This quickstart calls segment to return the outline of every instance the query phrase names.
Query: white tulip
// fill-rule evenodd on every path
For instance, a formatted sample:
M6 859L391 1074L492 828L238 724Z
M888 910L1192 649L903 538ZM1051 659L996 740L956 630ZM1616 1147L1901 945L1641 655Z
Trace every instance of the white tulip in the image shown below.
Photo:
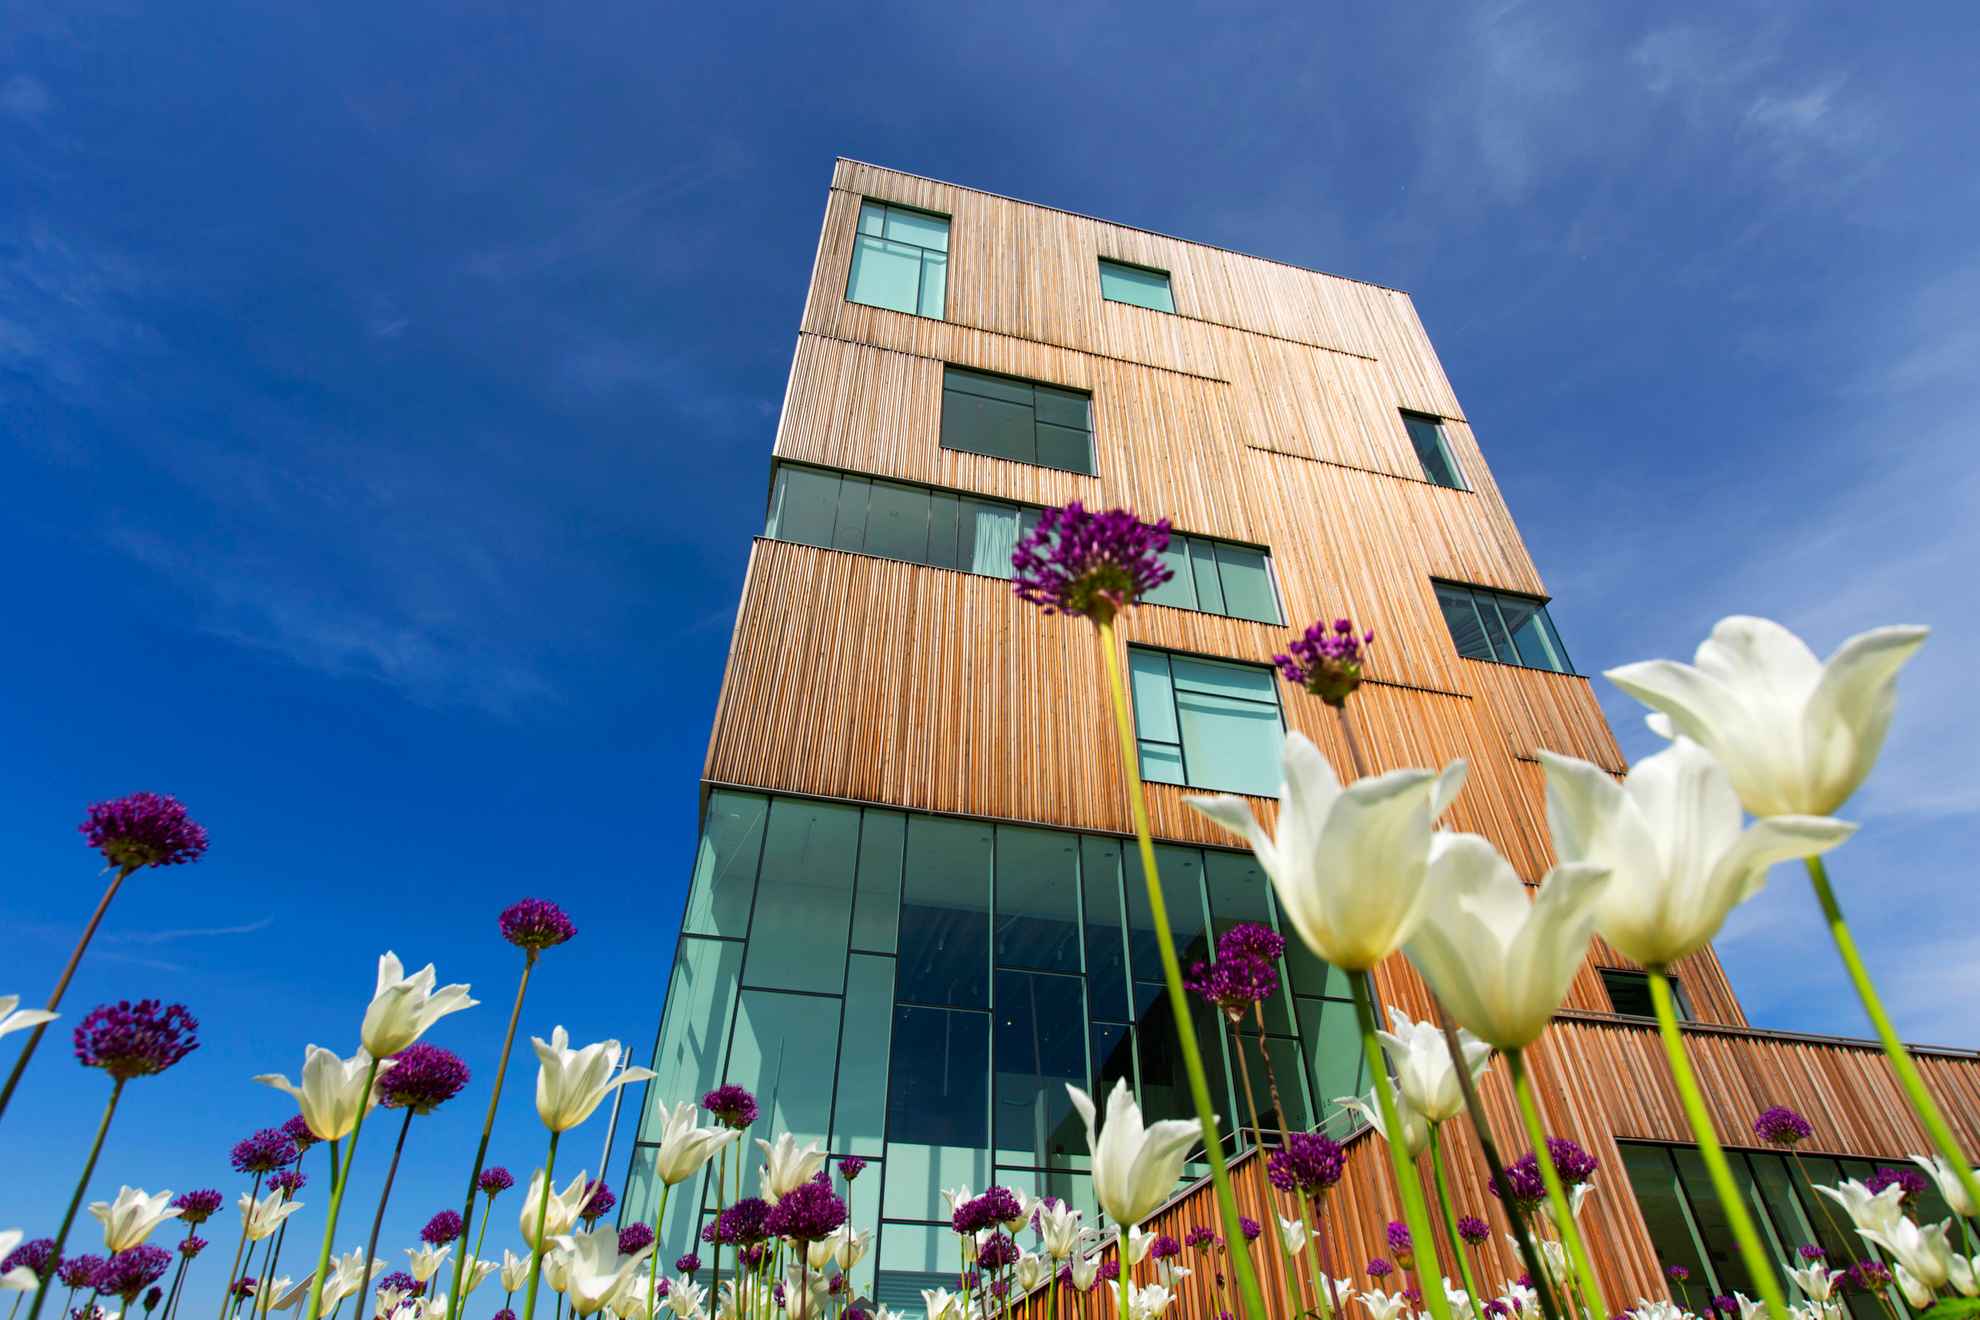
M1639 1320L1687 1320L1686 1314L1680 1307L1665 1299L1650 1299L1638 1298L1636 1306L1629 1312Z
M55 1020L60 1014L40 1009L18 1009L19 996L15 995L0 996L0 1036Z
M1945 1158L1936 1154L1928 1156L1913 1154L1908 1157L1931 1177L1950 1208L1957 1217L1972 1218L1978 1213L1962 1182Z
M826 1308L826 1283L822 1277L793 1265L787 1267L783 1283L783 1311L789 1320L810 1320L821 1315Z
M524 1241L533 1248L541 1247L546 1250L551 1239L568 1232L577 1221L580 1211L590 1192L586 1172L580 1172L562 1192L557 1192L553 1185L543 1215L548 1224L540 1230L537 1221L539 1200L543 1197L545 1173L539 1168L533 1175L520 1212L519 1225Z
M1864 1183L1854 1179L1847 1179L1833 1187L1817 1185L1816 1190L1843 1208L1858 1231L1869 1229L1883 1231L1893 1228L1903 1217L1901 1201L1903 1189L1899 1184L1893 1183L1873 1194Z
M107 1253L115 1254L141 1244L165 1220L178 1217L182 1211L170 1205L174 1193L168 1190L151 1197L141 1189L122 1185L114 1202L97 1201L89 1203L88 1210L102 1222Z
M1027 1293L1043 1286L1052 1275L1052 1268L1046 1257L1037 1253L1023 1252L1013 1268L1013 1279L1018 1289Z
M250 1241L261 1241L272 1235L286 1218L302 1209L302 1203L289 1198L279 1192L273 1192L257 1201L250 1193L243 1193L236 1204L241 1212L244 1232Z
M1245 837L1270 878L1289 919L1307 946L1325 961L1348 972L1368 970L1395 951L1413 934L1432 896L1426 883L1433 822L1461 787L1467 770L1462 760L1454 761L1440 774L1418 769L1399 770L1359 780L1343 790L1324 756L1302 733L1292 732L1286 739L1282 761L1284 772L1276 839L1267 836L1244 799L1228 796L1184 799L1194 808L1228 830Z
M1395 1100L1403 1137L1403 1149L1412 1160L1427 1148L1430 1132L1429 1122L1399 1095ZM1380 1106L1373 1089L1366 1097L1338 1097L1333 1102L1358 1114L1386 1141L1390 1139L1381 1116Z
M1015 1234L1021 1232L1031 1221L1034 1214L1042 1207L1042 1199L1021 1190L1013 1190L1012 1195L1018 1206L1017 1211L1002 1222L1008 1233Z
M1358 1292L1356 1295L1369 1312L1372 1320L1395 1320L1407 1312L1409 1305L1408 1297L1400 1292L1391 1294L1376 1290Z
M337 1140L349 1135L361 1117L378 1103L375 1090L367 1088L366 1080L371 1071L373 1056L361 1048L346 1061L329 1050L310 1043L307 1047L300 1087L289 1082L283 1074L256 1075L252 1080L289 1093L297 1102L306 1124L319 1141ZM394 1065L395 1060L380 1058L376 1067L379 1075Z
M1534 1288L1516 1281L1505 1281L1503 1288L1503 1294L1500 1299L1520 1315L1526 1315L1537 1309L1538 1293ZM1744 1316L1741 1320L1750 1320Z
M869 1250L872 1236L870 1231L854 1231L849 1220L837 1230L826 1240L832 1244L832 1260L842 1272L849 1273L865 1256Z
M955 1210L962 1204L974 1198L968 1184L964 1184L955 1188L942 1189L940 1193L947 1207L949 1215L953 1217Z
M504 1248L502 1261L499 1268L500 1282L505 1292L512 1293L523 1287L527 1280L530 1266L530 1259L529 1255L518 1256Z
M1545 751L1539 753L1547 778L1547 811L1555 848L1564 863L1584 863L1607 868L1613 873L1597 904L1596 928L1620 951L1646 966L1662 968L1702 948L1715 936L1731 909L1760 891L1772 863L1825 852L1846 840L1856 828L1845 822L1814 816L1774 816L1743 828L1739 801L1725 767L1698 743L1680 736L1667 748L1637 763L1620 786L1606 771L1586 762Z
M1404 1012L1392 1006L1387 1010L1392 1030L1376 1032L1395 1071L1395 1084L1407 1103L1434 1125L1464 1111L1463 1093L1441 1029L1435 1023L1414 1021ZM1492 1047L1461 1028L1458 1033L1461 1052L1475 1081L1488 1066Z
M555 1027L550 1041L532 1037L532 1043L540 1062L536 1091L536 1104L540 1119L553 1132L565 1132L583 1123L614 1088L658 1075L643 1067L628 1067L614 1075L623 1051L618 1040L606 1040L573 1051L565 1027Z
M344 1298L355 1294L366 1284L365 1251L359 1247L342 1256L332 1255L330 1270L326 1277L320 1299L320 1314L328 1315ZM373 1258L370 1268L374 1273L385 1269L386 1262Z
M1073 1257L1069 1265L1069 1270L1071 1281L1076 1290L1082 1293L1089 1292L1096 1282L1100 1261L1097 1255Z
M1928 1310L1936 1301L1935 1291L1925 1285L1901 1264L1895 1264L1892 1268L1894 1280L1909 1305L1920 1310Z
M1787 1269L1785 1273L1801 1292L1814 1303L1826 1303L1834 1294L1836 1282L1845 1277L1845 1270L1832 1270L1818 1262L1801 1269Z
M1160 1284L1152 1284L1138 1288L1128 1281L1126 1311L1131 1320L1154 1320L1162 1314L1174 1299L1174 1295L1170 1289ZM1110 1287L1113 1291L1116 1304L1115 1309L1119 1312L1123 1281L1111 1280Z
M1146 1259L1158 1234L1145 1231L1137 1225L1130 1225L1127 1235L1127 1255L1129 1265L1139 1265Z
M0 1275L0 1290L9 1290L29 1292L39 1289L42 1281L30 1266L20 1265ZM0 1260L4 1258L16 1249L24 1235L23 1229L0 1230Z
M760 1182L763 1197L773 1202L810 1179L822 1168L826 1158L826 1153L818 1149L816 1142L809 1142L800 1150L791 1134L787 1132L779 1135L774 1143L757 1138L756 1143L764 1154L767 1163L760 1167Z
M1661 713L1649 721L1662 736L1682 735L1701 744L1725 766L1742 802L1755 817L1829 816L1842 806L1869 773L1885 738L1894 709L1896 674L1926 640L1929 629L1909 626L1876 628L1847 639L1825 664L1790 630L1766 619L1735 615L1720 621L1696 652L1694 666L1660 659L1608 670L1605 675L1625 692Z
M1082 1213L1062 1201L1039 1209L1039 1227L1042 1245L1046 1254L1055 1260L1066 1260L1078 1251L1087 1232L1082 1223Z
M1593 1183L1578 1183L1566 1189L1571 1217L1578 1222L1584 1204L1594 1190ZM1558 1232L1560 1227L1558 1218L1550 1198L1543 1206L1550 1219L1554 1221Z
M1303 1220L1277 1216L1281 1238L1287 1251L1292 1254L1296 1255L1304 1250L1311 1234Z
M1973 1297L1980 1294L1980 1254L1969 1258L1954 1251L1949 1258L1949 1280L1953 1288L1964 1297Z
M962 1297L950 1293L945 1289L922 1290L927 1320L966 1320L966 1313Z
M1483 1320L1475 1314L1470 1294L1463 1287L1454 1287L1446 1276L1441 1280L1454 1320Z
M643 1262L653 1249L652 1243L629 1255L621 1256L618 1251L618 1231L604 1226L591 1231L559 1236L556 1240L567 1253L565 1292L577 1316L589 1316L598 1313L624 1284L629 1274Z
M564 1294L568 1285L568 1275L570 1260L570 1250L562 1245L553 1245L543 1253L541 1268L541 1281L557 1294ZM552 1241L560 1243L561 1237Z
M636 1270L628 1274L625 1281L608 1302L605 1309L622 1320L652 1320L655 1309L651 1295L653 1281L648 1273Z
M696 1106L682 1101L666 1112L656 1158L656 1174L668 1186L677 1185L699 1172L720 1149L742 1136L740 1130L718 1126L703 1128L696 1125Z
M282 1311L293 1309L306 1298L314 1278L314 1272L292 1283L279 1278L270 1290L271 1298L268 1309Z
M1953 1223L1950 1218L1930 1226L1920 1226L1907 1217L1900 1217L1896 1223L1881 1229L1858 1228L1859 1235L1879 1246L1929 1289L1936 1289L1946 1284L1950 1276L1952 1256L1948 1235Z
M465 1261L464 1284L464 1296L469 1295L488 1278L498 1272L502 1268L497 1262L481 1260L470 1255ZM446 1290L441 1290L444 1296Z
M411 1293L405 1290L391 1287L379 1287L375 1293L374 1316L389 1317L394 1315L402 1304L412 1297Z
M361 1030L361 1043L373 1056L381 1058L394 1055L417 1041L440 1017L474 1006L478 1002L468 997L468 984L453 984L435 990L436 972L432 963L408 977L396 953L388 951L379 957L375 993L367 1008Z
M451 1252L451 1243L434 1248L423 1244L419 1247L404 1249L409 1259L409 1269L415 1280L422 1283L427 1282L437 1273Z
M685 1275L671 1283L665 1304L679 1320L688 1320L703 1309L704 1289Z
M805 1258L810 1271L822 1271L832 1262L834 1246L832 1235L805 1243Z
M1145 1221L1174 1191L1189 1152L1206 1138L1199 1120L1166 1120L1144 1127L1143 1115L1122 1079L1108 1096L1106 1127L1096 1135L1094 1102L1083 1090L1067 1085L1069 1096L1084 1120L1092 1161L1093 1185L1100 1207L1118 1224L1133 1226Z

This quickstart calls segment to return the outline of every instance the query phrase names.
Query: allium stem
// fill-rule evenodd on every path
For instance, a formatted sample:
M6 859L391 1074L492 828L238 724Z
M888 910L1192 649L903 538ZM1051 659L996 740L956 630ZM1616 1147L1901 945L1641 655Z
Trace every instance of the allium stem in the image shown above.
M1484 1320L1478 1289L1471 1264L1458 1234L1456 1216L1448 1188L1448 1180L1437 1125L1430 1125L1429 1148L1435 1188L1440 1205L1447 1243L1458 1264L1474 1320Z
M1145 885L1176 1031L1227 1237L1229 1241L1242 1302L1240 1313L1261 1320L1270 1315L1242 1231L1207 1081L1157 869L1126 691L1111 617L1096 617L1102 662L1107 674L1123 772L1128 789ZM1450 1320L1440 1311L1437 1320Z
M1725 1212L1749 1272L1767 1304L1772 1320L1788 1320L1789 1310L1783 1287L1767 1254L1723 1152L1685 1050L1677 1022L1674 997L1666 973L1653 966L1647 972L1660 1033L1675 1086L1719 1200ZM1549 1177L1550 1193L1555 1181L1550 1160L1540 1160L1541 1172ZM1516 1055L1508 1055L1514 1062L1514 1080L1523 1093L1523 1073L1517 1066ZM1578 1236L1570 1242L1578 1249Z
M223 1289L221 1306L218 1313L218 1320L225 1320L233 1287L239 1272L248 1241L246 1219L244 1215L242 1231L237 1244L236 1256L230 1266L226 1283ZM256 1172L252 1181L249 1197L250 1203L257 1198L263 1176L262 1172ZM333 1156L332 1184L335 1180L334 1155Z
M1390 1079L1382 1061L1373 1006L1370 972L1348 975L1354 997L1365 1056L1385 1131L1391 1136L1384 1143L1388 1148L1406 1223L1415 1242L1434 1242L1418 1177L1402 1141L1403 1132ZM1425 1291L1425 1303L1436 1320L1451 1320L1448 1300L1441 1287Z
M1530 1084L1521 1051L1508 1049L1505 1053L1517 1104L1534 1147L1535 1160L1547 1190L1557 1228L1570 1259L1585 1304L1595 1315L1606 1316L1609 1312L1547 1142L1544 1125ZM1776 1316L1773 1320L1787 1320L1786 1316Z
M1901 1086L1934 1147L1949 1164L1971 1203L1980 1207L1980 1183L1936 1101L1932 1097L1888 1015L1856 947L1827 876L1823 859L1812 855L1804 861L1831 937Z
M363 1278L359 1292L356 1313L360 1318L369 1315L368 1303L376 1249L388 1200L391 1192L414 1112L413 1107L407 1106L383 1185L365 1250Z
M462 1215L462 1242L471 1226L479 1179L483 1170L510 1056L531 973L539 951L529 947L525 952L525 962L493 1082L490 1099L469 1179ZM466 1258L457 1259L448 1312L449 1320L460 1320L463 1299ZM492 1214L492 1196L488 1212ZM361 1312L357 1320L366 1320Z
M723 1244L719 1228L719 1218L724 1206L726 1191L726 1157L729 1144L725 1142L717 1151L718 1169L716 1219L717 1231L712 1246L712 1275L710 1297L715 1298L719 1293L721 1278ZM656 1220L656 1254L661 1248L660 1226ZM736 1283L739 1289L742 1272L739 1249ZM739 1152L739 1169L741 1157Z
M272 1278L284 1245L288 1220L285 1218L275 1234L267 1265L264 1270L264 1276ZM271 1308L273 1299L266 1288L257 1289L257 1301L253 1313L265 1317ZM298 1155L295 1168L300 1171L301 1156Z
M1254 1000L1252 1006L1259 1030L1258 1042L1262 1062L1266 1071L1282 1149L1289 1145L1289 1135L1264 1030L1262 1003ZM1289 1314L1297 1315L1301 1310L1296 1261L1279 1225L1275 1222L1270 1226L1279 1248L1284 1272ZM1250 1102L1254 1133L1262 1134L1263 1130L1238 1021L1230 1021L1230 1032L1234 1051L1239 1060L1243 1084ZM1271 1189L1261 1135L1255 1135L1254 1144L1258 1153L1252 1164L1260 1186L1261 1202L1270 1209L1272 1219L1277 1220L1278 1206Z
M53 1256L59 1263L67 1235L71 1228L97 1162L125 1082L123 1077L113 1079L113 1086L94 1137L82 1172L55 1237ZM36 1293L28 1320L38 1320L56 1274L51 1273Z
M322 1291L327 1278L342 1201L350 1180L362 1127L369 1108L370 1094L378 1073L379 1061L373 1057L368 1067L357 1115L343 1157L341 1171L335 1174L317 1265L302 1320L318 1320Z
M649 1312L657 1312L659 1306L658 1287L660 1274L659 1267L661 1255L666 1245L662 1236L664 1217L672 1185L662 1181L662 1192L653 1222L654 1236L653 1250L650 1257L649 1302Z
M108 907L124 881L137 867L128 865L119 868L102 895L61 973L44 1008L52 1012L57 1008L82 958ZM30 1059L37 1048L49 1024L44 1022L35 1026L23 1045L4 1085L0 1090L0 1117L3 1117Z
M536 1235L536 1240L532 1247L531 1264L527 1287L524 1320L533 1320L535 1303L537 1299L547 1222L547 1207L554 1175L556 1153L561 1133L553 1130L550 1137L548 1154L544 1171L544 1182L539 1196Z
M171 1320L175 1312L189 1257L180 1251L178 1261L162 1312L161 1320ZM196 1225L187 1224L186 1238L189 1239L195 1235Z

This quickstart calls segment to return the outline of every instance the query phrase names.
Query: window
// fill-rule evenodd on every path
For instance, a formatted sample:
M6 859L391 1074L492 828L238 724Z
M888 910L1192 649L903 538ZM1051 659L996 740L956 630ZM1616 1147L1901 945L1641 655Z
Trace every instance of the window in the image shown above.
M1404 411L1401 416L1427 479L1434 484L1458 490L1467 489L1448 444L1441 418Z
M1142 773L1147 780L1207 789L1264 795L1276 794L1280 785L1280 754L1283 731L1273 671L1267 667L1201 659L1131 646L1129 653Z
M1434 583L1436 594L1460 656L1564 673L1574 672L1541 599L1447 582Z
M1091 396L1085 392L950 366L945 369L940 445L946 448L1087 474L1095 473L1090 412Z
M1172 532L1163 560L1175 576L1141 599L1145 602L1273 624L1283 624L1268 556L1264 550Z
M892 204L865 199L861 205L846 297L849 301L937 319L944 318L949 234L949 218Z
M1613 1011L1619 1014L1649 1018L1656 1016L1647 972L1601 967L1599 973L1610 1000ZM1681 984L1674 975L1671 979L1677 1017L1681 1020L1691 1020L1692 1014Z
M1170 278L1167 272L1131 265L1102 258L1099 262L1100 285L1103 299L1169 313L1175 312L1170 285Z

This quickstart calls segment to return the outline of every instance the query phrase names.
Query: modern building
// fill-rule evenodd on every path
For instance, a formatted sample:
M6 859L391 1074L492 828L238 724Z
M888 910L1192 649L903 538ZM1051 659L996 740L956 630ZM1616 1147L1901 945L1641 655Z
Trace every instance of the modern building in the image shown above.
M1275 921L1272 893L1249 854L1183 804L1190 791L1250 793L1269 812L1283 731L1298 728L1347 766L1333 713L1276 680L1268 659L1305 623L1346 613L1378 635L1355 713L1375 769L1470 761L1470 779L1445 824L1485 834L1532 881L1549 865L1540 748L1626 768L1594 696L1548 616L1546 591L1408 296L1394 290L841 159L836 165L702 782L703 825L624 1203L627 1217L651 1217L657 1109L733 1081L761 1097L756 1137L784 1131L872 1162L851 1198L855 1223L877 1230L878 1298L905 1311L956 1266L942 1189L995 1181L1092 1207L1083 1136L1064 1084L1100 1089L1125 1076L1153 1116L1189 1113L1113 745L1095 629L1016 601L1009 583L1011 547L1041 507L1077 501L1172 519L1174 580L1121 624L1162 875L1187 964L1233 921ZM1688 1264L1704 1297L1746 1282L1665 1077L1641 971L1599 943L1533 1064L1552 1123L1603 1160L1588 1220L1612 1299L1660 1295L1665 1264ZM1753 1115L1777 1102L1809 1113L1817 1177L1925 1148L1874 1048L1753 1029L1710 951L1678 968L1695 1053L1729 1145L1750 1148ZM1353 1134L1335 1099L1367 1089L1345 985L1294 941L1264 1028L1288 1123ZM1367 1261L1393 1211L1380 1147L1357 1134L1332 1225L1337 1262ZM1783 1249L1836 1234L1773 1152L1740 1156L1768 1228ZM1217 1020L1196 1021L1229 1128L1278 1123L1253 1040L1253 1098ZM1961 1131L1980 1149L1980 1058L1941 1050L1923 1060ZM663 1260L689 1248L712 1186L677 1187L666 1215ZM1426 1016L1423 987L1399 958L1377 976L1384 1001ZM1466 1137L1457 1153L1459 1199L1470 1212L1498 1216ZM1486 1089L1509 1148L1524 1149L1498 1072ZM1203 1191L1185 1187L1165 1223L1209 1222Z

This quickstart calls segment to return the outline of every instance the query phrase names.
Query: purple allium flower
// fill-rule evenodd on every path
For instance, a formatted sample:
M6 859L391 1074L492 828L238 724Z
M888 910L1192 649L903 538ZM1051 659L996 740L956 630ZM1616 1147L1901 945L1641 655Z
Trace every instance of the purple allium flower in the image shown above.
M1042 607L1044 612L1088 616L1102 624L1174 576L1159 556L1171 539L1168 519L1148 525L1123 508L1092 514L1075 500L1062 508L1045 509L1036 528L1019 541L1011 556L1018 598Z
M1927 1189L1927 1182L1924 1174L1915 1169L1889 1166L1880 1166L1863 1184L1873 1195L1894 1184L1901 1187L1900 1205L1911 1206Z
M634 1223L623 1228L618 1235L618 1250L621 1255L632 1255L652 1245L655 1240L654 1232L650 1226L644 1223Z
M602 1179L595 1179L590 1182L588 1195L580 1210L580 1218L588 1223L593 1222L610 1212L616 1204L616 1196Z
M570 941L577 933L575 925L559 906L545 900L526 897L507 908L499 916L499 926L504 939L534 956L538 951Z
M93 1282L94 1287L103 1294L119 1297L128 1307L138 1294L158 1280L170 1266L173 1256L169 1250L149 1244L141 1244L112 1255L97 1272Z
M756 1121L759 1112L756 1097L743 1086L728 1084L705 1093L701 1100L701 1107L712 1115L723 1126L738 1130L747 1128Z
M868 1312L861 1308L855 1306L847 1308L841 1320L871 1320ZM844 1276L835 1276L841 1280Z
M510 1308L503 1308L494 1314L491 1320L517 1320L515 1313ZM663 1278L662 1282L663 1288L666 1282Z
M973 1235L991 1227L1005 1224L1019 1217L1022 1208L1011 1190L1000 1186L993 1186L980 1195L958 1205L952 1213L951 1225L956 1234Z
M1386 1240L1393 1254L1399 1255L1412 1251L1413 1243L1410 1232L1406 1224L1400 1221L1390 1221L1386 1227Z
M1569 1188L1590 1181L1599 1166L1599 1160L1571 1139L1566 1138L1548 1137L1547 1146L1563 1186Z
M449 1244L459 1239L463 1230L463 1222L461 1213L448 1209L435 1213L422 1229L419 1236L427 1245L436 1248Z
M1363 648L1373 644L1373 630L1358 634L1350 619L1338 618L1330 625L1316 621L1288 644L1288 652L1272 657L1285 680L1321 698L1325 704L1341 708L1362 681Z
M1478 1246L1489 1240L1491 1236L1491 1229L1488 1222L1479 1216L1465 1215L1457 1221L1457 1232L1460 1239L1469 1245Z
M1393 1267L1387 1259L1377 1257L1369 1261L1366 1267L1366 1273L1373 1279L1380 1279L1384 1278L1393 1272Z
M1790 1148L1813 1134L1812 1124L1794 1109L1777 1105L1766 1109L1756 1118L1753 1126L1756 1135L1771 1144Z
M1811 1262L1820 1261L1826 1258L1826 1249L1816 1244L1805 1244L1797 1247L1797 1254L1802 1260Z
M101 1005L90 1012L74 1030L75 1057L86 1066L100 1068L121 1081L162 1072L196 1049L198 1022L182 1004L165 1005L154 998Z
M163 1291L159 1287L153 1286L143 1295L142 1304L147 1314L154 1310L162 1299Z
M1523 1271L1515 1281L1521 1288L1532 1289L1534 1285L1531 1274Z
M1483 1304L1485 1314L1497 1320L1508 1320L1515 1314L1512 1308L1504 1299L1492 1298Z
M1150 1246L1148 1254L1150 1259L1162 1260L1179 1256L1183 1247L1173 1235L1164 1234L1156 1237Z
M985 1238L978 1246L977 1262L982 1269L997 1270L1015 1264L1021 1253L1015 1241L1006 1233L998 1231Z
M224 1202L224 1195L216 1189L195 1189L182 1193L171 1202L171 1206L181 1211L180 1220L190 1226L195 1226L204 1222L220 1209Z
M410 1109L415 1114L425 1115L459 1093L469 1081L469 1068L461 1058L449 1049L419 1041L393 1056L394 1065L378 1077L376 1089L380 1104L388 1108Z
M87 1254L63 1259L57 1272L57 1279L69 1289L93 1288L96 1277L106 1262L103 1257Z
M838 1161L838 1167L842 1177L849 1183L855 1180L867 1166L867 1162L864 1158L857 1156L846 1156Z
M1673 1283L1682 1283L1691 1277L1691 1271L1680 1265L1665 1266L1664 1275Z
M244 1173L271 1173L296 1161L298 1153L294 1144L280 1128L262 1129L237 1143L232 1149L230 1159L234 1170Z
M1535 1156L1530 1153L1504 1168L1504 1182L1495 1176L1488 1180L1488 1189L1518 1214L1529 1214L1548 1197Z
M1240 922L1228 929L1217 941L1217 955L1220 960L1244 957L1258 958L1268 962L1276 962L1284 953L1285 939L1267 926L1254 922Z
M44 1280L55 1270L59 1260L54 1240L49 1238L37 1238L22 1243L0 1260L0 1274L10 1273L17 1268L25 1267Z
M1198 1249L1207 1249L1212 1246L1215 1240L1215 1235L1208 1227L1199 1225L1188 1230L1185 1234L1183 1240L1183 1246Z
M1423 1296L1419 1285L1413 1283L1407 1285L1403 1290L1403 1295L1414 1308L1421 1309L1423 1305Z
M95 803L88 807L85 821L77 828L110 865L132 871L144 866L167 866L197 861L208 848L207 831L191 819L175 797L141 791L122 798Z
M1308 1132L1292 1132L1284 1148L1273 1153L1268 1159L1268 1177L1273 1186L1285 1191L1298 1191L1310 1197L1315 1196L1336 1184L1342 1175L1345 1159L1338 1144L1321 1134Z
M1850 1284L1859 1289L1874 1293L1879 1292L1891 1285L1894 1277L1883 1263L1867 1259L1859 1259L1848 1271Z
M1269 998L1277 991L1279 982L1276 969L1263 959L1247 956L1222 957L1215 964L1194 963L1184 983L1186 988L1217 1007L1234 1022L1239 1021L1252 1006Z
M483 1170L477 1180L478 1189L491 1198L514 1186L514 1176L503 1166L492 1166Z
M709 1240L748 1246L761 1242L771 1234L767 1222L771 1214L772 1207L760 1197L742 1198L719 1212L716 1223L710 1226L715 1232L713 1237L703 1236Z
M1118 1258L1111 1258L1101 1263L1096 1272L1096 1283L1119 1280L1120 1275L1120 1263Z
M282 1124L280 1129L294 1144L299 1156L318 1143L319 1139L308 1126L307 1121L301 1114L297 1114Z
M285 1168L269 1176L265 1184L273 1191L279 1192L291 1199L303 1188L307 1180L299 1168Z
M405 1296L420 1296L424 1290L424 1285L418 1281L410 1274L404 1271L394 1271L374 1278L373 1285L378 1293L395 1292Z
M833 1274L827 1286L827 1294L836 1296L843 1294L846 1289L846 1279L843 1273Z
M738 1251L738 1260L745 1269L754 1269L761 1265L769 1257L771 1248L769 1243L765 1241L742 1247Z
M209 1245L207 1240L196 1235L189 1235L179 1243L178 1251L181 1255L189 1260L194 1258Z
M784 1194L770 1210L765 1223L769 1235L806 1243L815 1242L835 1232L846 1221L847 1211L844 1201L828 1187L814 1182L806 1182Z
M674 1264L675 1271L680 1274L691 1275L697 1272L701 1267L701 1260L697 1254L690 1252L677 1258Z
M1739 1316L1739 1309L1735 1298L1725 1295L1715 1295L1710 1302L1712 1309L1722 1316L1729 1318Z
M1247 1242L1255 1241L1262 1234L1262 1225L1257 1221L1245 1216L1239 1216L1239 1225L1241 1233Z

